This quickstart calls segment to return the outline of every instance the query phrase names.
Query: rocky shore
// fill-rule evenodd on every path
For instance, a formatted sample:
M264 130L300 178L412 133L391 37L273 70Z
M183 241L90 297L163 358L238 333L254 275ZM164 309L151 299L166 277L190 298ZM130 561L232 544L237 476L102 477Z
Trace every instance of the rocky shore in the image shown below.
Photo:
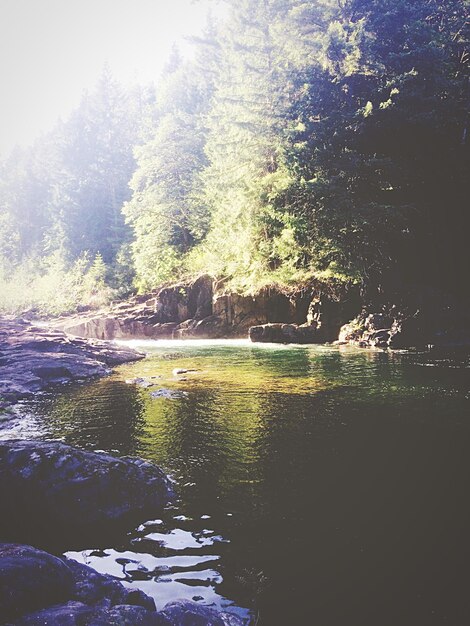
M421 288L368 298L356 287L331 287L319 285L301 289L289 295L274 289L265 289L253 296L227 292L223 283L208 276L202 276L193 282L163 287L150 294L135 297L99 312L89 312L55 321L56 328L80 337L100 339L170 339L240 337L248 337L255 342L269 342L309 344L338 342L362 347L388 349L418 347L433 345L441 347L470 346L470 318L468 306L437 290Z
M89 341L68 335L63 331L33 324L21 319L0 319L0 403L4 406L54 385L102 376L110 373L112 367L129 361L142 359L145 355L134 350L114 345L108 342L93 340Z
M253 341L275 341L299 343L322 343L336 340L341 326L361 310L356 293L338 300L321 291L310 289L289 295L273 289L265 289L253 296L227 292L223 283L208 276L202 276L193 282L163 287L150 294L135 297L99 312L88 312L54 321L54 327L80 337L100 339L174 339L242 337L251 337Z

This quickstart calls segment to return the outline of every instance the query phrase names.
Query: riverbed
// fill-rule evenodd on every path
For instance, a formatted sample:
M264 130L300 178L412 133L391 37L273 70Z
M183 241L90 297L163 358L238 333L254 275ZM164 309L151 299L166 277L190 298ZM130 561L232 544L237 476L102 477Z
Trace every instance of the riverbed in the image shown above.
M241 340L195 341L125 342L148 353L146 360L121 366L108 378L62 388L21 404L18 435L25 436L24 425L39 438L54 438L86 449L140 456L158 464L174 478L179 499L160 519L148 520L117 545L92 546L69 555L154 596L158 609L171 599L186 598L225 608L260 626L315 624L326 626L458 625L470 623L470 607L468 558L470 551L470 373L468 356L363 350L348 347L256 345Z

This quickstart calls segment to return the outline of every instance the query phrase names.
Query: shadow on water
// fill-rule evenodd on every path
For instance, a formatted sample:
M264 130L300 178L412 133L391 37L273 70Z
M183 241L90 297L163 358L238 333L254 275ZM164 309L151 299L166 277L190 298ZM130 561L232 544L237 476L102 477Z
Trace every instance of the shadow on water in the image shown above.
M468 568L470 515L467 492L470 484L469 363L436 360L428 356L319 347L261 348L230 343L213 345L187 344L149 344L150 357L140 363L124 366L110 378L64 391L27 407L44 423L44 434L83 447L124 454L138 454L163 466L176 480L180 500L158 520L150 520L128 535L121 545L91 547L70 555L153 595L159 606L172 599L185 597L227 608L247 618L246 606L263 626L306 624L371 626L465 624L470 620L469 572ZM165 387L184 393L176 399L152 399L151 390ZM147 389L123 381L140 375L155 386ZM174 377L174 367L196 370Z

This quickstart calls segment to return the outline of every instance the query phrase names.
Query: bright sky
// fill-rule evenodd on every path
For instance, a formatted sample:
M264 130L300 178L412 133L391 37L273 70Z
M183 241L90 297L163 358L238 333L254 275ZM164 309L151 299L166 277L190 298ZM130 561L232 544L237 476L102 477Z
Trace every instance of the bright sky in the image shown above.
M183 36L200 33L204 25L208 8L216 15L223 15L223 6L216 0L0 0L0 83L1 87L0 114L0 158L4 157L16 144L27 145L43 132L51 128L60 116L66 118L77 105L84 90L93 86L107 62L115 77L122 82L149 82L157 79L174 42L184 50Z

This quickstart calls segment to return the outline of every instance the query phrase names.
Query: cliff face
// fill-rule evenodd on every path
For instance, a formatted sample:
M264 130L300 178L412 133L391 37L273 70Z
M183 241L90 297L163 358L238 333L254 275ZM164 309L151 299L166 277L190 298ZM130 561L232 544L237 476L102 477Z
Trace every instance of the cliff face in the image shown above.
M470 321L466 307L439 292L422 290L366 300L361 295L358 288L345 289L333 295L328 289L317 286L289 295L268 288L253 297L227 292L222 284L207 276L202 276L191 283L175 285L117 304L105 311L59 320L56 325L69 334L98 339L162 339L248 337L257 342L322 343L338 341L363 347L400 348L412 346L470 344Z
M192 283L165 287L149 295L136 297L126 302L115 305L106 311L59 320L57 326L68 333L88 338L105 339L119 339L142 338L146 339L248 337L251 328L264 327L255 333L257 341L298 341L304 343L334 341L338 336L340 327L360 311L358 300L353 298L336 301L317 291L308 290L289 296L273 289L265 290L254 296L246 296L225 291L222 285L208 276L202 276ZM279 334L273 329L286 325L290 327Z

